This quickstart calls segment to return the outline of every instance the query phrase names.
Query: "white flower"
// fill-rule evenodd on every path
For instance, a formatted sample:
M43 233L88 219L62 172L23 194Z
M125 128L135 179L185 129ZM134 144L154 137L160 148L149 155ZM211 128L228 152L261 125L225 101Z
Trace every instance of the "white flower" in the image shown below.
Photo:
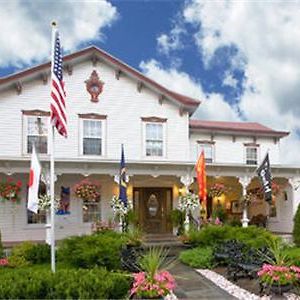
M198 207L199 205L199 199L198 195L189 192L184 196L180 196L179 198L178 209L182 211L186 211L187 210L191 211Z
M127 204L127 206L125 206L123 201L116 196L114 195L111 200L110 204L112 209L113 209L115 215L117 215L121 217L123 217L128 214L129 211L133 209L133 205L131 200L128 199Z
M41 196L40 197L38 200L38 206L39 210L46 210L50 209L51 205L51 199L50 195L46 194ZM54 199L54 209L57 210L58 210L59 206L60 206L60 202L58 198L56 196Z

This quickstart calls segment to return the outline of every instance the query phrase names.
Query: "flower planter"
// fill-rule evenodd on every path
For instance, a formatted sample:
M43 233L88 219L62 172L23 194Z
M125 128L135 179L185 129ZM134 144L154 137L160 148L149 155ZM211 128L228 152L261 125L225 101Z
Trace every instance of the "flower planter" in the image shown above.
M293 287L293 285L292 284L288 284L286 285L272 285L269 287L271 292L278 295L282 295L282 294L290 291Z

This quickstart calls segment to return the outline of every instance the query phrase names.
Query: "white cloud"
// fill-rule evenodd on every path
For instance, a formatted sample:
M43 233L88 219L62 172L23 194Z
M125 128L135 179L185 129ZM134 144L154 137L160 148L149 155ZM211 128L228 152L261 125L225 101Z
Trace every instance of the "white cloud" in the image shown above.
M230 71L226 71L224 75L223 84L225 86L229 86L235 88L237 87L238 81L233 75Z
M173 29L167 34L161 34L157 39L158 50L162 53L167 54L172 50L177 50L182 48L183 47L181 43L180 37L185 33L185 31L182 26L176 25L175 25Z
M20 66L26 64L30 64L34 62L38 62L48 57L50 53L51 31L50 26L52 19L58 22L62 38L62 43L65 50L74 50L79 44L94 40L103 38L101 31L104 27L109 26L117 19L117 9L105 0L89 1L80 1L76 2L71 0L59 1L42 1L26 2L19 0L13 1L2 1L0 8L0 67L11 65Z
M295 133L296 129L300 127L300 54L300 6L298 1L275 1L271 2L259 1L210 1L194 0L186 3L183 13L186 22L191 24L198 29L194 36L195 42L203 56L205 65L209 68L210 64L214 62L216 51L225 46L233 46L238 50L238 54L233 57L230 72L236 68L243 69L245 73L244 92L240 99L239 108L245 118L251 121L257 121L280 130L288 130L292 132L289 138L284 138L282 150L284 154L283 161L300 163L299 138ZM224 83L230 81L225 71Z
M198 99L202 102L193 117L204 119L227 120L238 120L239 118L237 113L234 108L224 101L222 95L218 94L212 94L206 95L202 89L201 83L190 77L187 73L181 72L174 68L165 69L155 60L153 59L147 62L141 62L140 67L145 75L151 78L171 90L194 98Z

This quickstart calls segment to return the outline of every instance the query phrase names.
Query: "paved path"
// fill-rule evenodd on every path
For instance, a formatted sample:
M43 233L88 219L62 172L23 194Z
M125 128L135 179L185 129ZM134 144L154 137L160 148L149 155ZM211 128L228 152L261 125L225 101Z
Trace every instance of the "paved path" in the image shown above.
M176 279L177 287L175 290L175 293L179 299L197 299L202 300L206 299L211 300L217 300L237 299L226 292L198 273L193 269L189 267L178 262L170 271L175 278Z

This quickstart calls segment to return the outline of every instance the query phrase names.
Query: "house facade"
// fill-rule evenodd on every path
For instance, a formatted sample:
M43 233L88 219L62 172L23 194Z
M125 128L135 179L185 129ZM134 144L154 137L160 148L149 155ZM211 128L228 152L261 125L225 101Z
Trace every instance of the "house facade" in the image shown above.
M109 202L113 195L118 195L118 185L114 179L119 172L121 144L124 145L127 169L129 180L127 193L133 204L140 224L146 233L155 234L172 233L173 229L170 223L170 212L177 207L179 197L185 187L197 192L194 166L200 152L204 149L207 165L208 187L220 182L229 187L225 196L208 199L207 209L211 215L216 207L222 207L230 217L243 218L237 202L247 189L255 189L260 185L254 171L268 150L274 179L284 190L276 196L271 208L261 198L248 207L248 218L261 214L268 216L268 227L275 232L291 233L293 224L292 219L300 200L300 169L280 164L280 140L289 133L273 130L257 123L213 122L193 119L192 115L201 103L197 100L176 93L143 75L107 53L94 46L64 57L64 79L67 91L68 139L55 135L55 169L56 173L55 194L63 201L68 201L68 213L56 215L56 238L61 239L67 236L89 233L94 220L109 220L114 216ZM49 141L50 64L46 63L0 79L0 180L6 181L9 177L22 182L19 204L8 200L0 202L0 229L3 241L8 244L25 240L45 241L45 215L42 211L36 215L27 211L27 184L32 147L34 143L43 169L42 180L47 187L49 164ZM74 186L86 177L100 183L100 196L98 202L84 202L74 195Z

